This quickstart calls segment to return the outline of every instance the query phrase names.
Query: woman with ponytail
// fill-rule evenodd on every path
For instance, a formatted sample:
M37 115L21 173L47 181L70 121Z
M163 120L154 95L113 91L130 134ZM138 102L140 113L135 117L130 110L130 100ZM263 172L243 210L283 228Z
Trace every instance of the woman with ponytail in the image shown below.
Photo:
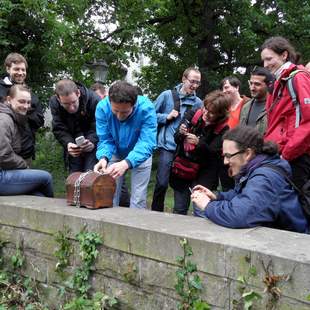
M263 136L254 128L246 126L239 126L225 133L223 140L223 152L224 162L229 168L231 175L235 178L236 184L234 189L227 192L220 192L216 195L206 188L199 185L195 187L191 197L195 208L195 215L208 218L216 224L232 228L249 228L259 226L263 226L305 233L309 233L309 225L305 217L296 192L291 187L283 175L271 167L275 168L290 176L292 172L287 161L280 158L278 154L278 148L276 144L270 141L264 141Z

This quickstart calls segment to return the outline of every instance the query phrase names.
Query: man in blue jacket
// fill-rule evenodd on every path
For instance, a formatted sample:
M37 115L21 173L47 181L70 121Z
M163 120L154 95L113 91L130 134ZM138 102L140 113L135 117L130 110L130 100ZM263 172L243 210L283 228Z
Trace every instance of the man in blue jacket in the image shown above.
M109 88L109 96L99 102L96 111L96 127L99 140L97 148L97 157L99 161L94 167L94 171L107 173L116 179L117 184L113 204L114 206L118 206L121 191L120 184L122 184L125 173L130 169L131 171L131 193L130 208L146 208L147 187L149 182L152 162L152 154L156 146L156 140L157 126L155 109L151 101L147 98L143 96L138 96L137 88L130 84L124 81L117 81Z
M159 156L155 187L153 197L151 210L164 212L164 202L169 180L171 164L173 159L176 148L176 144L174 140L174 135L186 110L201 108L203 102L196 95L196 89L200 86L201 74L199 70L193 67L189 67L184 72L182 78L182 83L178 85L172 90L166 90L159 95L155 102L155 106L157 115L158 129L158 142ZM176 108L174 96L178 99L180 104Z

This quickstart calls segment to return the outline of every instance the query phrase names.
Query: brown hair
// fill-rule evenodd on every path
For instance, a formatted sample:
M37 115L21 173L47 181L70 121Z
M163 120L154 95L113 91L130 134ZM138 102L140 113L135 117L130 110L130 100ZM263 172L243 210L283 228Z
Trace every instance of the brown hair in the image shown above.
M241 85L241 83L239 79L235 76L229 76L225 77L225 78L221 80L220 85L220 89L223 90L224 85L226 82L227 81L234 87L239 89Z
M208 106L210 109L210 105L212 108L212 112L217 116L217 120L223 120L227 118L229 114L229 110L231 105L231 100L229 95L224 93L223 92L219 90L215 90L206 95L206 96L203 102L204 103L204 107L208 110Z
M8 54L4 62L5 69L7 67L9 67L10 68L13 63L15 64L24 63L26 67L27 68L28 68L28 64L25 58L25 57L18 53L11 53L9 54Z
M227 140L234 141L237 145L238 150L245 150L249 148L254 150L255 154L263 154L274 155L278 153L278 148L277 144L271 141L264 141L263 135L254 127L240 125L226 132L223 137L223 140Z
M183 77L188 77L189 73L192 71L193 71L200 74L199 68L198 70L196 67L191 66L191 67L186 68L184 72L183 73Z
M91 85L90 89L94 91L99 90L103 93L107 92L106 91L106 87L100 82L95 82L95 83Z
M17 91L23 91L27 92L31 94L31 90L30 89L27 85L23 84L14 84L9 90L7 97L8 95L11 98L15 98L17 94Z
M265 41L261 47L261 52L265 49L269 49L276 53L276 54L281 55L286 51L287 51L288 55L286 61L290 61L295 64L299 62L300 55L296 53L295 49L288 40L283 37L279 36L275 36L270 38L266 40Z
M78 88L76 84L71 80L67 79L62 79L64 80L61 80L56 83L55 92L57 96L68 96L72 94L72 93L76 93L78 90Z
M110 101L114 102L115 103L129 103L133 106L136 102L137 101L138 91L136 87L129 83L128 82L119 80L112 84L112 85L109 90L109 95Z

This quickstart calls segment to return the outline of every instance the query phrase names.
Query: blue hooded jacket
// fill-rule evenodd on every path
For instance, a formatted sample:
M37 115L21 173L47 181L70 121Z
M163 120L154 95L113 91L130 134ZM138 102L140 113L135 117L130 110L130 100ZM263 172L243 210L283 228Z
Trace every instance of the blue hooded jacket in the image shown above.
M248 170L240 179L236 184L235 188L227 192L220 192L215 200L208 203L203 215L215 223L222 226L233 228L249 228L258 226L262 226L304 233L309 233L309 225L304 215L296 193L291 187L282 175L268 167L261 167L265 164L270 164L280 167L286 171L291 175L291 170L287 161L281 159L277 156L268 157L262 161L258 167ZM196 215L201 216L198 211Z
M157 116L157 120L159 128L158 139L158 147L164 149L168 151L175 151L176 147L176 144L174 139L174 135L177 129L186 110L191 109L196 110L202 106L202 100L194 94L189 95L181 94L180 91L182 84L178 84L175 88L177 90L180 100L180 113L178 117L172 121L167 121L168 114L172 111L174 107L174 103L172 94L171 90L167 90L161 93L158 97L155 102L155 107Z
M96 118L96 129L99 140L96 156L99 160L105 157L110 161L113 154L122 160L125 159L130 165L132 169L138 166L150 157L156 147L156 140L157 128L156 115L153 103L146 97L142 96L138 96L137 100L129 117L122 121L118 120L116 116L112 112L109 97L105 98L98 103L95 114Z

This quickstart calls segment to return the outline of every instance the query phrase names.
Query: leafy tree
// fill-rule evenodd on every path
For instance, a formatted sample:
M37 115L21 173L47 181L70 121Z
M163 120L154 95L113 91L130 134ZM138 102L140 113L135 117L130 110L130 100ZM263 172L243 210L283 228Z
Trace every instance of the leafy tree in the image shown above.
M2 60L8 52L17 51L26 55L29 61L30 82L39 88L43 86L50 87L55 80L66 75L83 81L87 84L91 83L91 76L82 72L84 65L96 59L105 59L109 65L109 82L122 76L121 64L129 65L129 60L137 60L142 53L150 58L150 65L146 66L138 76L140 84L146 92L156 96L164 89L174 86L180 79L183 70L190 65L198 65L203 74L203 84L200 90L201 95L217 87L221 78L232 73L238 73L238 68L244 68L249 72L253 66L260 63L259 47L265 39L273 35L282 35L290 39L307 61L310 57L309 41L310 35L310 0L302 0L298 2L292 0L234 0L230 1L210 0L88 0L1 0L0 15L0 55ZM244 92L248 88L244 82ZM240 75L243 80L248 76Z

